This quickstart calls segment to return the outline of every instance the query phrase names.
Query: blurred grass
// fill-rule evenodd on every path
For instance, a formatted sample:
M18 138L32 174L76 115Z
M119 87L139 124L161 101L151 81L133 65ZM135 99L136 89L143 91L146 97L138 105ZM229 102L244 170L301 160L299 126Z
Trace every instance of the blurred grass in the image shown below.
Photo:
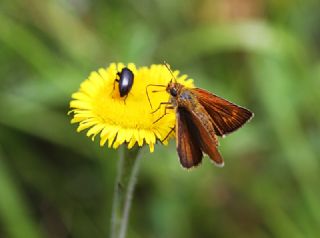
M70 97L89 73L114 61L133 62L141 66L165 61L195 79L197 85L255 111L255 118L242 129L222 140L220 149L227 162L224 169L217 169L206 159L200 167L190 172L180 169L173 142L167 147L157 146L156 152L144 160L131 215L128 237L235 237L289 237L317 237L320 231L319 152L319 122L320 52L319 3L313 0L296 2L284 1L210 1L115 1L47 1L33 0L28 2L3 0L0 4L0 185L0 237L107 237L109 225L117 152L99 147L97 142L93 143L82 133L78 135L67 114Z

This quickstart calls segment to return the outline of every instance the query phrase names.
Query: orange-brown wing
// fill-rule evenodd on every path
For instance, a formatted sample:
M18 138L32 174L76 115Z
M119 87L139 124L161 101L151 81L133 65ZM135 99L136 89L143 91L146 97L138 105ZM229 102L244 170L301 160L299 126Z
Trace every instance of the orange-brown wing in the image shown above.
M181 165L186 168L190 168L197 165L201 162L203 155L200 146L199 142L197 138L196 132L192 126L191 119L186 111L177 107L176 124L176 136L177 150L180 160Z
M199 102L206 110L213 120L215 131L218 136L222 136L232 132L239 128L249 120L254 114L248 110L242 107L236 105L209 92L205 90L198 88L194 88L196 89L192 89L193 94L196 96Z
M200 147L203 152L207 154L210 158L217 166L222 167L224 166L224 162L217 148L218 144L218 142L215 134L215 130L212 124L212 121L210 117L204 109L200 109L197 111L190 111L189 113L192 120L192 124L197 132L193 134L197 135L197 139L200 143Z

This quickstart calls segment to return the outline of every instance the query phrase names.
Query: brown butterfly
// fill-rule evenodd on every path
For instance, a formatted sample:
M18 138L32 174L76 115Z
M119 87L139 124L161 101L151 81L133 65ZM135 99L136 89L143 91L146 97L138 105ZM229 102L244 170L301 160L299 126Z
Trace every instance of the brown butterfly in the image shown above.
M158 108L162 105L167 105L165 109L175 109L176 115L176 145L181 165L186 168L190 168L196 166L202 161L203 153L207 154L210 158L217 166L222 167L224 162L217 148L218 144L217 136L223 136L236 130L246 123L249 119L253 117L253 113L246 109L236 105L209 92L199 88L188 88L179 83L171 81L166 87L166 91L170 94L170 101L161 103ZM171 71L168 65L166 65L169 70Z

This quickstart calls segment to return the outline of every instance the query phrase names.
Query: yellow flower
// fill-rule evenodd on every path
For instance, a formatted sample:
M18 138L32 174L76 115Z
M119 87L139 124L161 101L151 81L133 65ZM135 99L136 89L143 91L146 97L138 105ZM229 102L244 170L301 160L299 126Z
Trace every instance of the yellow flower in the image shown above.
M165 87L149 86L152 84L162 85L166 86L172 78L170 71L163 64L137 68L132 62L126 66L121 63L111 63L107 69L102 68L97 71L91 73L88 79L81 84L79 91L72 95L73 100L70 103L71 112L73 113L72 123L79 123L77 130L79 132L88 128L87 135L93 139L100 133L100 145L103 146L108 140L108 147L118 148L122 143L127 143L129 149L133 147L136 143L141 147L145 143L149 145L151 153L153 152L156 141L160 141L167 145L168 139L174 135L175 117L174 110L167 110L167 114L163 116L165 112L165 106L154 112L161 102L169 102L169 94L165 91ZM134 74L134 82L132 88L126 97L120 97L118 83L114 81L120 77L116 75L125 67L129 68ZM192 79L187 79L186 75L179 76L179 71L174 71L173 73L178 82L188 87L193 87ZM152 105L152 109L148 100L148 95ZM145 92L148 85L148 94Z

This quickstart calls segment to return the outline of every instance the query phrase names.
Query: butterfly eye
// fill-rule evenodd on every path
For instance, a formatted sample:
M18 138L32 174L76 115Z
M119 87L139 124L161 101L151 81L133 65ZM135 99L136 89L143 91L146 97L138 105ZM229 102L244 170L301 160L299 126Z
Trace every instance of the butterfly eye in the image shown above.
M177 90L174 88L170 88L170 94L174 97L178 96L177 95Z

